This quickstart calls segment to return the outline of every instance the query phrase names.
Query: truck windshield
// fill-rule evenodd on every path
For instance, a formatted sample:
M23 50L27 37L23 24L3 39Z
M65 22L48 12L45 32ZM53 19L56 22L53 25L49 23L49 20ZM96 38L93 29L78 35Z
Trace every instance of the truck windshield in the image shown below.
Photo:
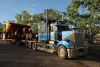
M57 25L58 30L59 32L66 31L70 31L71 30L68 25Z

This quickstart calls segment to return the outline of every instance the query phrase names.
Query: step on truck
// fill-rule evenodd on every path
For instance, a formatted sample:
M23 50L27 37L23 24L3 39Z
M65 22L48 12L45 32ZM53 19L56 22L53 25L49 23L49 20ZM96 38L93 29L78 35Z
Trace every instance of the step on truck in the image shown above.
M39 33L35 34L35 38L34 40L26 39L25 42L25 46L29 48L32 48L34 50L39 50L48 52L53 53L57 53L59 57L63 59L68 58L74 58L80 56L88 55L88 46L87 42L86 42L84 37L84 33L78 32L78 29L77 28L73 28L71 27L67 24L62 24L62 22L56 22L52 20L48 20L48 22L44 21L46 20L40 20L42 21L38 23L38 32Z

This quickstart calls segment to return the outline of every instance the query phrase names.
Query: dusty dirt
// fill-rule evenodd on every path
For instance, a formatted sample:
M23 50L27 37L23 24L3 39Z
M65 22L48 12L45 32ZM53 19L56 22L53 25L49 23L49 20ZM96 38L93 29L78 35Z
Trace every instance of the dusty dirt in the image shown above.
M31 49L29 49L23 46L13 45L0 45L0 67L100 67L100 59L99 57L89 56L83 57L79 57L75 59L69 59L63 60L59 58L56 54L53 54L45 52L35 50L35 51Z

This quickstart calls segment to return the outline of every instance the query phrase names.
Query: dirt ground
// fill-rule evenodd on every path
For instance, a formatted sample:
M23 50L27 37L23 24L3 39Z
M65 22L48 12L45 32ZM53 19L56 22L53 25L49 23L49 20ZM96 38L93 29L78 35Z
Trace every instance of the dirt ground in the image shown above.
M56 54L46 53L48 52L36 51L38 50L33 51L32 49L29 49L23 46L13 45L0 45L0 67L100 67L100 57L93 56L79 57L75 59L69 59L63 60L59 58Z

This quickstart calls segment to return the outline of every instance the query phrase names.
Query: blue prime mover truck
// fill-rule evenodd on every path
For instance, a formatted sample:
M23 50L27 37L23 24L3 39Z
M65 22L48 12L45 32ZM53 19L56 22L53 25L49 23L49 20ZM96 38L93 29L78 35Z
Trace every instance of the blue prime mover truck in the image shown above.
M84 37L84 33L82 33L78 32L76 28L73 28L67 24L65 24L61 22L48 21L48 23L45 22L47 21L42 20L42 21L38 23L38 33L36 34L37 40L34 41L30 40L26 40L25 43L26 47L33 48L35 51L35 49L38 50L44 51L52 53L57 53L58 56L63 59L68 58L74 58L79 56L88 55L88 47L87 42L86 42Z

